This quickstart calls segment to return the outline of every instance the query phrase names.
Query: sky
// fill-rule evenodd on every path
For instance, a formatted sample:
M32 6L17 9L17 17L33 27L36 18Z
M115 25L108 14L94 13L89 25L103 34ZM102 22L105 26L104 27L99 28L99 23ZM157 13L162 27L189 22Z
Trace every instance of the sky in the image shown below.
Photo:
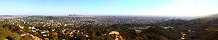
M213 14L218 13L218 0L0 0L0 15L66 15L70 14L87 15L139 15L144 16L148 15L161 16L201 16Z

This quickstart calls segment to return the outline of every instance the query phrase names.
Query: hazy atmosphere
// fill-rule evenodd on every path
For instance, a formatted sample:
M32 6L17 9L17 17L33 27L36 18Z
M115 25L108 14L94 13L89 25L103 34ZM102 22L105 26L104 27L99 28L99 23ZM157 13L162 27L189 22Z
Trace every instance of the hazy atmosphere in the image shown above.
M218 40L218 5L218 0L0 0L0 40Z
M87 15L147 15L164 16L202 16L211 14L218 13L218 8L215 7L218 7L218 1L216 0L0 0L0 15L66 15L70 14Z

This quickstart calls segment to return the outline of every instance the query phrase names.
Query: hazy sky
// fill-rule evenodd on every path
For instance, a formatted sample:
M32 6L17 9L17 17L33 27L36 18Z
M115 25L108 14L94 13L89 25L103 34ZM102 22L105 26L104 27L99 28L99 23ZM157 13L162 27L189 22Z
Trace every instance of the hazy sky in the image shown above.
M169 16L201 16L211 14L218 13L218 0L0 0L0 15L64 15L73 14L90 15L152 15Z

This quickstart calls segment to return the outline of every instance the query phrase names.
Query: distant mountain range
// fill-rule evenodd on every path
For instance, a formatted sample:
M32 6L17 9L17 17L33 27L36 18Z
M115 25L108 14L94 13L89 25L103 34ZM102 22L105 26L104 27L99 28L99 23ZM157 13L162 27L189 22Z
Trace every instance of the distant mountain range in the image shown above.
M0 18L18 18L27 17L27 15L0 15Z
M218 14L211 14L213 15L209 15L201 17L183 17L169 16L133 16L136 17L169 17L177 19L188 19L188 20L200 18L211 18L218 17ZM44 15L0 15L0 18L18 18L32 16L46 16ZM81 16L82 17L91 16L89 15L80 15L79 18ZM102 16L106 16L107 15L103 15ZM65 17L68 16L67 14ZM101 15L99 15L97 16L101 16ZM93 16L93 15L92 14L92 16ZM95 14L95 16L96 16L96 15Z

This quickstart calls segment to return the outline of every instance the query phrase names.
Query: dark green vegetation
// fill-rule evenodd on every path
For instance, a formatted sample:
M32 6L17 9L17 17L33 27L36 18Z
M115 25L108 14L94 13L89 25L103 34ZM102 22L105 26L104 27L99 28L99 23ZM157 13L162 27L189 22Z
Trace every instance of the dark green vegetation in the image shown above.
M120 33L124 40L176 40L181 38L182 36L181 32L185 33L186 35L184 36L185 40L218 40L218 23L217 18L201 18L197 19L189 20L184 20L176 19L160 22L156 23L144 24L136 24L132 23L126 24L115 24L107 26L101 25L102 26L91 25L93 24L87 25L83 25L79 27L65 27L47 26L39 25L35 26L37 30L38 28L40 31L33 32L27 27L32 27L32 25L26 24L21 24L17 23L13 24L6 21L8 20L2 21L0 23L0 40L8 39L17 40L29 40L32 38L28 38L31 36L19 36L26 33L29 33L42 39L45 38L47 38L51 40L59 40L63 39L70 40L89 40L87 39L96 40L110 40L114 39L108 34L110 31L117 31ZM49 32L49 36L43 36L43 34L41 32L44 30L48 30ZM19 28L18 25L18 24L24 26L24 29ZM75 29L77 31L72 34L68 34ZM86 37L86 35L89 35L89 37ZM63 33L63 30L67 30L65 31ZM54 30L56 31L51 31ZM74 36L69 36L72 35ZM79 29L79 33L78 31ZM23 31L20 31L21 30Z

